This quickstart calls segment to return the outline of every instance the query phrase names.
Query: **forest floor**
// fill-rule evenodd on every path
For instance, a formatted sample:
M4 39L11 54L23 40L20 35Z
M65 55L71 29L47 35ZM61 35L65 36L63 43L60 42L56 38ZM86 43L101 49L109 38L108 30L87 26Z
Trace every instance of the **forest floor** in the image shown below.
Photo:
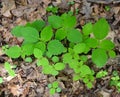
M120 95L117 91L115 87L110 87L109 83L112 71L117 70L120 74L120 0L66 0L1 0L0 3L0 76L4 78L4 82L0 85L0 97L120 97ZM24 25L28 22L31 22L38 19L42 19L46 21L48 16L50 15L50 12L47 12L46 9L50 5L58 7L58 14L61 14L70 11L70 10L74 12L74 13L77 18L77 27L81 29L81 28L85 23L90 22L94 22L98 20L99 18L104 17L109 22L111 29L110 34L108 35L115 44L115 49L114 49L117 55L118 56L114 59L110 59L105 67L100 69L108 70L108 74L105 78L96 80L96 81L93 88L91 89L87 89L87 88L81 81L77 81L73 82L71 78L71 75L65 73L60 76L54 77L45 75L41 73L41 68L36 66L36 62L28 63L23 62L25 61L19 60L13 60L5 55L2 51L2 46L7 45L17 45L21 43L21 39L16 39L11 33L11 29L16 26L19 25ZM49 94L49 90L47 86L48 82L52 82L57 79L61 79L60 85L62 88L62 92L60 93L56 93L55 95L51 95ZM6 61L14 64L18 64L15 70L17 76L13 78L6 76L6 72L3 65Z

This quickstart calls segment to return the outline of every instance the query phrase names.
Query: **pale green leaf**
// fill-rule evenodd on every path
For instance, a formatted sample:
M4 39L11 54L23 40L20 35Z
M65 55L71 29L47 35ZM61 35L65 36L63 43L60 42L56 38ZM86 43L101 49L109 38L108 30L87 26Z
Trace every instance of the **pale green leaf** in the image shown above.
M111 50L108 52L110 58L115 58L116 56L116 55L115 51Z
M57 63L54 65L54 68L57 70L63 70L65 68L65 64L63 63L59 63L61 62Z
M53 95L55 94L56 90L55 88L51 88L50 90L50 94Z
M20 57L21 53L21 48L18 46L13 46L11 47L5 52L8 56L12 58L16 58Z
M41 50L37 48L35 48L33 53L36 58L41 58L43 54Z
M93 32L93 27L92 23L88 23L84 25L82 31L84 35L88 35Z

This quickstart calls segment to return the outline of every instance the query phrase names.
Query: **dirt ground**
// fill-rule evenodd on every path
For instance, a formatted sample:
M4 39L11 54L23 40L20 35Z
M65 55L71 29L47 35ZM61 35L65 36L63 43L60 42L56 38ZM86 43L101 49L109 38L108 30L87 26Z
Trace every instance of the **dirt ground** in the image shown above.
M109 85L109 81L111 76L111 72L116 69L119 73L120 71L120 0L73 0L74 4L67 4L73 1L71 0L0 0L0 76L4 78L4 82L0 85L0 97L120 97L120 95L115 88L116 87L110 87ZM38 19L42 19L46 21L48 16L52 13L46 11L46 8L51 5L59 7L58 14L61 14L70 11L70 10L74 12L77 18L77 27L80 28L86 23L91 21L94 22L100 18L102 17L106 18L110 25L111 29L110 33L108 36L115 44L115 51L117 55L118 56L114 59L110 59L107 64L103 69L107 69L109 74L105 78L97 80L96 81L93 88L91 89L87 89L85 85L80 81L73 82L70 74L64 73L60 76L56 77L48 76L41 73L41 68L36 66L34 61L32 64L26 63L22 60L21 59L13 60L9 58L4 54L2 52L2 46L6 45L13 45L20 44L22 40L16 38L12 36L11 31L11 29L15 26L20 25L24 25L28 22L31 22ZM49 94L49 90L47 86L48 82L51 82L55 80L57 79L61 80L60 84L62 88L62 92L60 93L56 93L56 94L52 96ZM6 61L10 62L11 63L17 64L17 69L16 67L15 71L17 74L17 76L13 78L7 76L5 70L3 66ZM111 8L108 10L104 8L109 7ZM77 15L76 12L76 8L77 10Z

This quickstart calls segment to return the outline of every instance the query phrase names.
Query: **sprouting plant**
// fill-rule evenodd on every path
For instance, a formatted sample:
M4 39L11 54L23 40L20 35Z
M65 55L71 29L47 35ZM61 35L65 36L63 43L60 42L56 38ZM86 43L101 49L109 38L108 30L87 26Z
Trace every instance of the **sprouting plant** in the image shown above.
M120 91L120 77L117 71L113 71L112 78L111 76L110 84L111 86L115 86L117 89L119 93Z
M48 6L46 9L46 11L51 12L54 14L58 13L58 7L55 7L51 5L52 6Z
M65 69L68 64L69 68L73 69L73 80L79 80L83 81L88 88L92 88L95 80L95 75L94 70L90 68L90 64L88 64L88 60L91 59L94 65L99 68L104 67L107 62L108 58L114 58L115 56L114 47L114 43L106 38L109 32L109 25L107 21L103 18L100 19L94 23L89 22L84 25L81 30L77 28L76 27L77 22L76 17L71 14L64 13L61 16L55 15L48 16L48 22L46 23L42 20L37 20L31 23L27 23L26 25L22 26L17 26L13 28L11 33L15 36L18 37L22 37L24 41L22 42L21 46L17 45L13 46L7 46L4 50L5 53L11 58L19 58L19 57L23 58L26 62L30 62L32 61L30 57L33 55L35 59L36 58L37 62L37 66L41 66L42 68L42 73L54 76L60 75L58 74ZM101 76L101 73L98 73L99 77ZM102 72L105 77L106 73Z
M105 10L108 11L110 11L110 6L105 6Z
M53 81L55 82L48 84L48 88L50 89L50 94L53 95L57 92L57 93L61 92L61 88L59 87L59 83L57 81Z
M107 74L108 76L108 72L106 70L102 70L98 72L97 71L96 78L101 78L106 76Z
M9 75L10 76L14 77L15 75L14 69L13 71L11 65L7 62L5 62L4 66L7 71Z

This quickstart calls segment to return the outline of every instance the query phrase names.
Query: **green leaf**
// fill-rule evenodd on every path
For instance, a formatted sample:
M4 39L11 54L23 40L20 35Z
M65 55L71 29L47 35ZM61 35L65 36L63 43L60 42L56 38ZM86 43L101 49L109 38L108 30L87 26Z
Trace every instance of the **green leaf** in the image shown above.
M93 87L93 84L90 82L89 82L85 85L87 85L87 89L88 87L89 89Z
M32 62L32 58L31 57L27 57L26 59L25 57L25 62L31 63Z
M41 58L43 54L41 50L37 48L35 48L33 53L35 57L39 59L40 58Z
M47 58L42 57L42 58L37 61L37 66L48 66L49 64L49 62Z
M58 86L58 82L56 81L55 80L52 84L53 89L54 88L57 88Z
M17 26L13 28L11 32L14 36L18 37L22 37L22 33L21 30L25 27L23 26Z
M66 49L60 41L56 40L52 40L48 43L47 47L48 51L49 52L53 55L58 55L66 51Z
M80 54L84 52L86 48L86 44L84 43L79 43L75 45L73 49L75 53Z
M16 58L20 57L21 53L21 48L18 46L13 46L11 47L5 52L8 56L12 58Z
M62 24L64 28L69 28L67 29L71 28L74 28L76 26L77 20L76 22L76 17L75 16L71 16L71 15L65 13L64 15L63 13L61 17L63 20Z
M35 44L34 48L37 48L41 50L43 54L44 54L44 53L46 50L46 46L44 42L39 42Z
M54 95L56 91L55 90L57 89L51 88L50 90L50 94L53 95Z
M52 71L51 69L51 74L54 76L58 75L59 73L57 70L53 69Z
M82 35L79 30L75 29L71 29L71 31L70 29L67 35L67 39L71 42L77 43L82 42Z
M22 27L21 33L22 31L22 36L24 39L24 44L33 43L37 42L39 39L39 33L35 28L29 27L24 27L23 29Z
M55 6L55 7L51 5L52 6L48 6L46 9L46 11L51 12L55 14L56 13L58 13L58 7Z
M8 72L10 76L14 77L15 75L15 73L11 68Z
M102 42L100 44L100 48L102 48L106 50L110 50L114 48L114 43L109 40L102 40Z
M116 55L115 51L111 50L108 52L110 58L115 58L116 56Z
M99 43L97 39L93 38L89 38L85 40L85 44L89 47L92 48L96 48L97 47Z
M93 33L95 37L96 38L100 40L105 38L108 34L109 30L109 25L107 21L103 18L99 19L93 26Z
M67 53L63 55L63 59L62 57L64 63L69 63L70 61L71 59L72 61L72 55L69 53Z
M80 80L81 76L80 78L80 75L76 74L73 76L73 80L75 81Z
M25 44L21 46L21 49L22 51L21 55L24 59L25 56L29 56L33 54L34 46L34 44Z
M55 69L58 70L63 70L65 68L65 64L60 62L58 64L57 62L54 66Z
M50 40L51 40L51 39L53 35L53 31L51 27L52 26L47 26L42 30L40 36L41 34L41 40L46 42Z
M55 34L55 38L59 40L63 40L67 35L67 31L63 28L61 28L57 30Z
M55 56L53 56L52 59L53 62L55 63L59 61L59 57Z
M108 59L108 57L105 50L101 49L94 49L96 50L92 51L92 61L99 67L103 67L106 63Z
M56 92L59 92L57 93L61 92L61 88L58 87L56 90Z
M27 27L32 27L36 29L37 31L41 31L45 25L45 22L42 20L37 20L31 23L27 23L26 26Z
M52 88L52 84L48 84L48 88Z
M48 20L49 24L54 28L57 29L61 27L62 27L62 25L63 21L62 21L61 17L54 15L50 16L49 15Z
M93 27L92 23L88 23L84 25L82 31L84 35L88 35L93 32Z
M3 79L4 78L0 77L0 84L3 83Z
M86 76L87 74L91 74L91 69L86 65L82 65L79 70L80 70L81 73L79 73L83 76Z

